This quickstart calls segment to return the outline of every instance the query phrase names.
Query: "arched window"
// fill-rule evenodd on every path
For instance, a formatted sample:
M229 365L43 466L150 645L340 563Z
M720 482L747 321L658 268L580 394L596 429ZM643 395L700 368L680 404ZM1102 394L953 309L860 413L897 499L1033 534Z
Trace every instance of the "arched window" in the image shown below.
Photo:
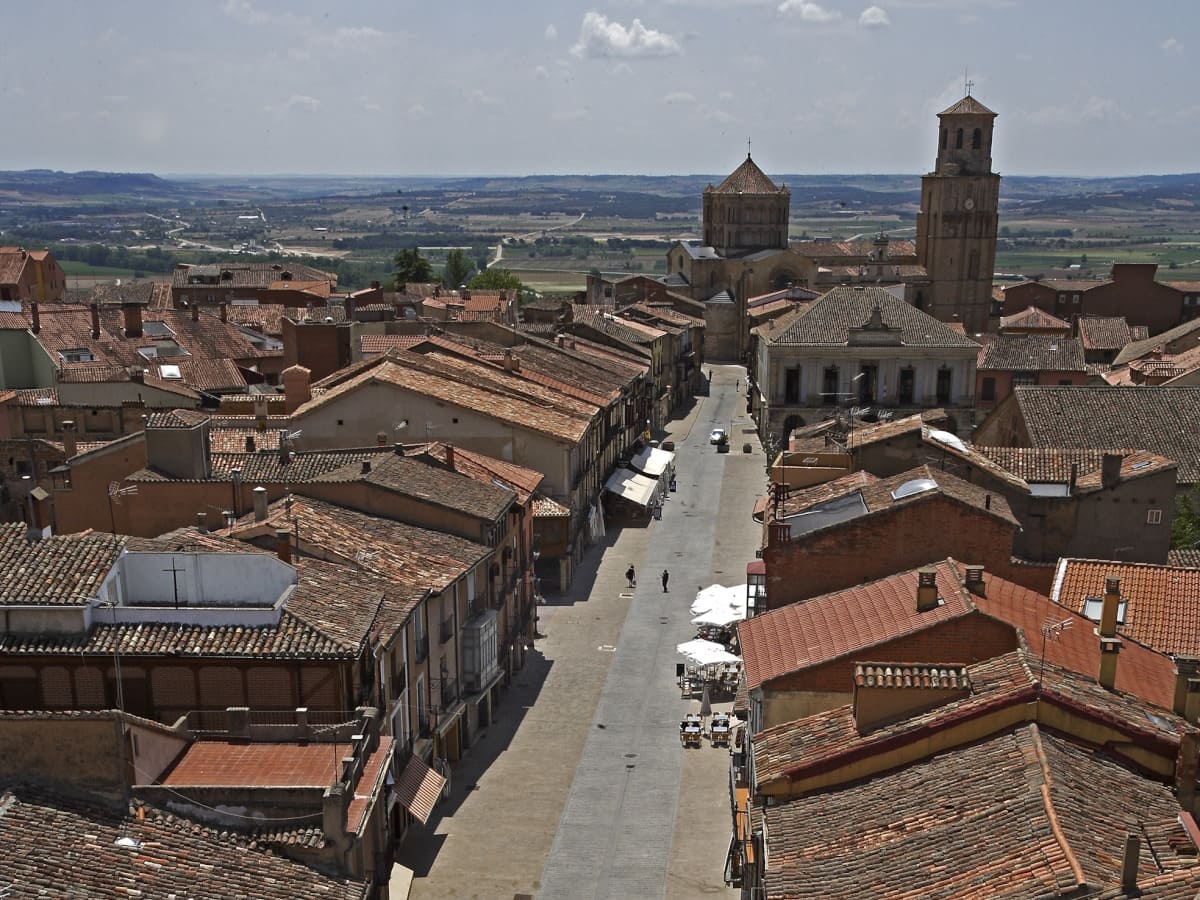
M956 132L956 136L955 149L962 149L963 145L963 129L959 128Z
M982 145L982 132L980 128L976 128L973 133L972 142L972 149L977 150L981 149Z
M944 150L947 148L948 140L948 130L943 128L941 131L941 135L940 148Z

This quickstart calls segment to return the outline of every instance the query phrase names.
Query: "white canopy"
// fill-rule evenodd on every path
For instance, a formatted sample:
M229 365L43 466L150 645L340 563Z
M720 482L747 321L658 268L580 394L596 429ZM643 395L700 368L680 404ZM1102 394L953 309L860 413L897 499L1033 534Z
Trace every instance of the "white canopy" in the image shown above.
M730 587L713 585L699 591L691 607L691 615L699 617L712 612L731 612L735 614L733 621L745 619L747 614L746 604L748 585L743 584ZM694 621L693 624L705 624Z
M608 479L605 485L605 489L642 506L650 506L660 487L657 481L624 468L617 468Z
M722 628L727 627L746 618L746 613L744 606L740 611L729 607L708 610L692 619L691 623L698 626L712 626Z
M649 476L658 477L671 468L675 456L673 452L663 450L659 448L647 447L631 460L631 465L636 469Z
M678 645L676 650L694 664L704 666L725 663L741 663L741 658L729 652L721 645L714 642L699 639L695 639Z

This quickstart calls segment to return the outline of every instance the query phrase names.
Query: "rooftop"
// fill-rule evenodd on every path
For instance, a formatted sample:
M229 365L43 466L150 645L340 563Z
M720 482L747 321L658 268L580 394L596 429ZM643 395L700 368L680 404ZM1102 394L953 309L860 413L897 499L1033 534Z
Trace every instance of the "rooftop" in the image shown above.
M980 372L992 370L1011 371L1030 371L1085 372L1084 352L1080 340L1060 335L1002 333L992 335L981 351L977 367Z
M748 153L746 159L714 189L714 193L731 194L779 194L782 189L776 186L766 174L758 167Z

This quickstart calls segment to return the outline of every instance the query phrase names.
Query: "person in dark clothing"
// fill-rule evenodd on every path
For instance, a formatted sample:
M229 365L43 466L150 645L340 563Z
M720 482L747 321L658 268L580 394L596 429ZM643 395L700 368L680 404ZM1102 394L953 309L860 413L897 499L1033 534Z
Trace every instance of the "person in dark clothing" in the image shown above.
M668 570L664 569L661 576L663 589L663 592L668 592L669 573Z
M635 570L633 565L631 564L625 573L626 575L628 587L632 588L636 585Z

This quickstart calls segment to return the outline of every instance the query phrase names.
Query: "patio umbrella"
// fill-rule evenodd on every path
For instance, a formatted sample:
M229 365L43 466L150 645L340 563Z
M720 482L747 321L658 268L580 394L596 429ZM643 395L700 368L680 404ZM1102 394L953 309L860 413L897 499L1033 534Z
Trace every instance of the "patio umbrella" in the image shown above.
M746 618L745 610L736 610L731 607L710 610L693 618L690 623L699 626L712 626L722 628L727 627Z
M720 606L729 606L731 599L730 588L720 585L712 585L699 591L691 607L692 615L697 616Z
M706 718L712 714L710 692L708 684L705 684L700 703L700 714L702 718Z
M704 666L722 663L733 663L741 661L740 657L728 652L723 646L717 643L700 639L696 639L677 645L677 651L695 665Z

